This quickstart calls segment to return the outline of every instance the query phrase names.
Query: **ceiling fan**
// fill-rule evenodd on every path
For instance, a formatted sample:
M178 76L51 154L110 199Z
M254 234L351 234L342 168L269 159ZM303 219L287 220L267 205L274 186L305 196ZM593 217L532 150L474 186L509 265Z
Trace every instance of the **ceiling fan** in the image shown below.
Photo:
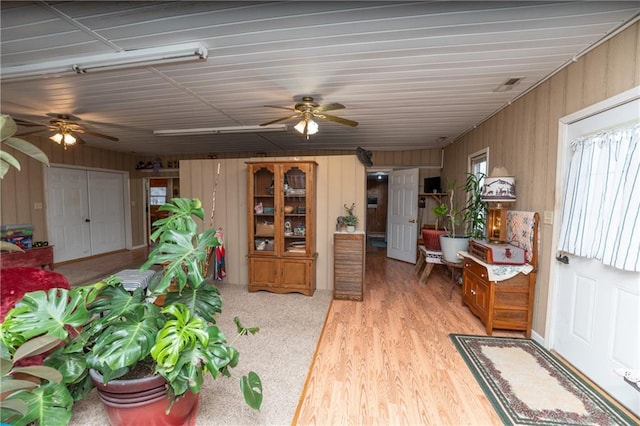
M261 124L261 126L265 126L288 120L294 118L302 119L293 127L299 132L304 135L308 139L310 135L317 133L319 128L317 123L312 118L324 119L348 126L354 127L358 126L358 122L333 115L327 114L324 112L346 108L341 103L333 103L322 105L315 103L313 97L305 96L300 102L295 104L294 108L270 105L264 105L267 107L289 110L294 112L294 114Z
M46 132L54 132L50 139L59 144L64 144L65 149L70 145L86 143L80 135L88 135L106 139L116 142L120 139L115 137L95 132L87 129L78 123L81 119L79 117L68 114L48 113L47 115L50 119L48 124L38 123L38 122L17 118L15 120L16 124L27 127L44 127L40 129L24 132L15 136L22 136Z

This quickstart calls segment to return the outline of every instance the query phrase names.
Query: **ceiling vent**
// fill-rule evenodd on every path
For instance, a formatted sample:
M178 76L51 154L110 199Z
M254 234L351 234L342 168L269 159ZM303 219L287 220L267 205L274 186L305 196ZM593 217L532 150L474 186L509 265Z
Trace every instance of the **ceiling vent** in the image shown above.
M492 91L497 92L505 92L510 90L519 83L522 79L523 78L510 78L501 84Z

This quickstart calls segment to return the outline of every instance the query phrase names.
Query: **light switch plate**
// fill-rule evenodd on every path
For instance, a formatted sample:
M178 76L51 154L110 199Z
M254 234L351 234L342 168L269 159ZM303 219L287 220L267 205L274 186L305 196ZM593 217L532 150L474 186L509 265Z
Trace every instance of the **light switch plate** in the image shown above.
M545 224L549 224L549 225L553 224L553 212L551 211L544 211L543 218L543 223Z

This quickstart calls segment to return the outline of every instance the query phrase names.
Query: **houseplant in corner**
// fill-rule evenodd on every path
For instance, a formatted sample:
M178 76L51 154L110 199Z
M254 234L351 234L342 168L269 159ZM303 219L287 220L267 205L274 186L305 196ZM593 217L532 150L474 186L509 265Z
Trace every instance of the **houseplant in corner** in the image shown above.
M141 269L145 270L156 264L164 265L157 279L150 285L148 295L139 288L129 294L118 279L111 277L91 285L47 293L41 292L27 293L0 325L3 344L11 351L11 342L49 334L66 342L45 360L45 364L58 370L75 400L85 397L94 385L99 387L99 397L110 408L122 390L111 391L109 386L124 387L124 393L129 393L129 386L140 381L130 380L140 367L151 367L142 376L155 375L158 381L132 402L124 403L127 410L135 409L143 401L160 408L159 420L151 420L151 410L143 409L145 418L154 424L182 424L185 419L175 419L179 413L189 416L207 373L215 379L221 376L231 377L231 369L238 364L239 354L216 324L216 318L223 308L218 288L205 278L210 250L219 244L213 228L199 233L194 217L203 219L204 213L199 200L177 198L160 208L170 215L154 223L156 230L151 237L157 244ZM247 404L258 410L262 401L262 385L257 373L251 372L239 379L241 391ZM121 425L139 420L138 414L113 412L108 408L111 423ZM246 328L235 318L236 337L257 332L258 328ZM163 303L153 303L162 298Z
M483 174L478 175L467 173L465 185L458 189L455 180L448 183L447 201L435 207L433 211L439 221L441 220L446 233L439 236L444 260L453 263L461 262L457 255L458 252L467 250L470 237L480 238L484 231L484 219L486 215L486 204L481 199L481 181ZM468 195L468 201L464 208L460 208L455 199L456 190L464 190ZM463 228L463 234L456 233Z
M345 203L344 207L347 213L347 215L343 217L343 222L347 227L347 232L355 232L355 228L357 225L358 221L358 217L354 214L355 204L356 203L352 203L351 207L348 207Z

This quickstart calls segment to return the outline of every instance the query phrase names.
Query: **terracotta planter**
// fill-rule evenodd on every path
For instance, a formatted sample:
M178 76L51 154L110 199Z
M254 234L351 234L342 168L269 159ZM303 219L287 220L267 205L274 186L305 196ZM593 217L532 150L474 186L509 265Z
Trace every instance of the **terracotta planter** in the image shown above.
M424 245L426 250L435 251L441 251L440 238L439 240L440 235L446 234L447 232L443 230L422 229L421 231Z
M158 375L141 379L123 380L113 380L106 384L102 384L102 377L96 370L90 370L90 375L112 426L131 426L140 424L140 419L145 419L145 423L160 426L177 426L194 424L197 405L199 395L188 392L174 402L168 415L166 411L172 401L166 395L167 384L164 378Z

